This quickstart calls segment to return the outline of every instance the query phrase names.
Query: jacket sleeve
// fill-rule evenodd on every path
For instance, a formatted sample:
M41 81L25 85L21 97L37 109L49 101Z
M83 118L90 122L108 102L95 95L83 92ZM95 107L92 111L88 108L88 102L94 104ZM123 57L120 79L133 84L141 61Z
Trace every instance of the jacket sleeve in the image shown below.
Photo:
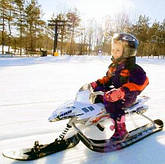
M129 107L134 101L135 103L135 101L137 97L145 88L149 83L149 81L146 75L146 74L142 68L138 66L137 68L132 71L130 71L130 75L129 80L128 82L122 85L122 87L125 92L125 98L124 96L125 102L125 107Z
M116 68L112 67L112 63L108 68L108 71L106 72L106 76L105 76L100 79L99 79L96 81L98 85L105 85L110 82L111 77L113 76L113 71L114 73Z
M134 70L130 71L130 76L127 84L126 82L122 87L124 88L128 88L129 91L135 91L139 92L139 93L145 89L145 88L149 83L149 81L147 77L145 72L144 71L141 67L137 65Z

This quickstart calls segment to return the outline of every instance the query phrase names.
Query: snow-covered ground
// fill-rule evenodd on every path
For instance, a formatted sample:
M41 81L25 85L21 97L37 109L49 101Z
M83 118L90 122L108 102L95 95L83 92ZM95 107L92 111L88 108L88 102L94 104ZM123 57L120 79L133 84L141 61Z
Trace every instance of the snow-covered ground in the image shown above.
M84 84L96 80L104 75L110 62L110 57L97 56L71 56L63 56L61 57L25 58L0 58L0 139L0 154L5 150L8 149L19 148L32 146L34 141L38 140L42 143L52 142L60 133L65 127L66 121L64 121L53 123L49 123L47 119L56 107L65 102L74 98L78 89ZM165 131L163 130L129 147L122 150L110 153L101 153L93 152L86 148L81 142L75 147L34 161L24 162L16 161L0 156L0 164L17 164L21 163L36 164L70 164L68 163L77 164L129 164L164 164L165 160L164 156L165 152ZM146 115L154 119L158 118L165 121L165 111L164 107L165 93L165 89L164 85L165 81L165 60L161 59L145 59L138 58L137 61L145 70L150 80L150 84L143 93L151 98L147 104L151 107L146 113ZM142 123L146 122L140 117L136 117L134 121ZM128 127L132 128L133 124L128 117Z

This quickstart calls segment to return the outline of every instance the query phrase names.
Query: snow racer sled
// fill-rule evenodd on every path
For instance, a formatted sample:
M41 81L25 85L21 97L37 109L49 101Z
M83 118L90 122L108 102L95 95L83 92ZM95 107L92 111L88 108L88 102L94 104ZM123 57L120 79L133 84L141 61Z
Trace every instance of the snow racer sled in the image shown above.
M67 119L69 120L64 131L62 133L54 142L47 144L43 145L36 141L33 148L27 148L19 150L14 150L4 151L3 154L4 156L12 159L21 160L32 160L40 158L45 156L51 154L73 147L78 144L80 140L87 146L90 150L100 152L109 152L121 149L139 141L144 138L163 129L163 123L160 119L153 120L148 117L144 114L148 108L148 106L144 104L149 98L144 96L138 99L131 107L125 109L125 114L132 117L135 114L139 115L148 120L150 122L142 126L138 127L133 130L129 131L129 135L123 142L117 143L112 142L109 138L107 139L104 138L100 140L93 139L85 135L83 131L87 128L92 127L92 126L97 127L98 130L103 133L105 128L103 124L106 120L110 119L109 115L106 111L102 103L95 103L95 98L96 100L97 95L103 95L103 91L95 92L94 93L92 87L88 84L87 84L81 87L76 96L76 99L72 102L67 103L63 105L56 109L48 119L50 122L54 122ZM68 138L68 133L69 131L71 134Z

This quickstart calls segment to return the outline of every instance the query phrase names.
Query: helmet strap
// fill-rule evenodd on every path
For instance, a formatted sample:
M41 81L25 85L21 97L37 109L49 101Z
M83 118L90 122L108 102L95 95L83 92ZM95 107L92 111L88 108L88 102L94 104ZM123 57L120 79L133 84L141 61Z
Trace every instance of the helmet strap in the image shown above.
M112 56L111 60L112 60L113 63L118 63L118 64L123 62L126 61L126 57L125 59L122 55L121 57L116 59Z
M114 59L113 55L111 59L113 63L114 68L115 66L116 68L119 64L124 63L125 63L126 68L128 69L132 69L135 65L136 61L136 57L134 56L127 58L121 57L117 59Z

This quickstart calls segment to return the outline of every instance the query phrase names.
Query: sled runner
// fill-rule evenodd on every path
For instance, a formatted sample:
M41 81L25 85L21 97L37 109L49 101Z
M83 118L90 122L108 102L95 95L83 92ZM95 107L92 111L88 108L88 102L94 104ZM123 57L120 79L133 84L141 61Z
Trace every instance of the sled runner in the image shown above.
M56 153L63 150L74 147L75 146L79 143L79 139L77 135L75 135L67 139L60 140L56 140L53 142L48 144L42 145L40 145L38 141L35 141L35 143L33 147L31 148L17 149L11 150L7 150L3 152L3 156L7 157L8 158L18 160L25 161L37 159L51 154Z
M80 132L78 132L78 136L80 139L90 150L100 152L110 152L114 151L119 150L126 147L131 145L149 136L150 135L162 130L163 126L163 122L162 121L158 119L159 120L154 120L154 123L149 123L143 126L133 130L129 132L129 136L123 141L119 143L116 143L110 139L100 140L95 140L88 138L78 129L76 129Z

